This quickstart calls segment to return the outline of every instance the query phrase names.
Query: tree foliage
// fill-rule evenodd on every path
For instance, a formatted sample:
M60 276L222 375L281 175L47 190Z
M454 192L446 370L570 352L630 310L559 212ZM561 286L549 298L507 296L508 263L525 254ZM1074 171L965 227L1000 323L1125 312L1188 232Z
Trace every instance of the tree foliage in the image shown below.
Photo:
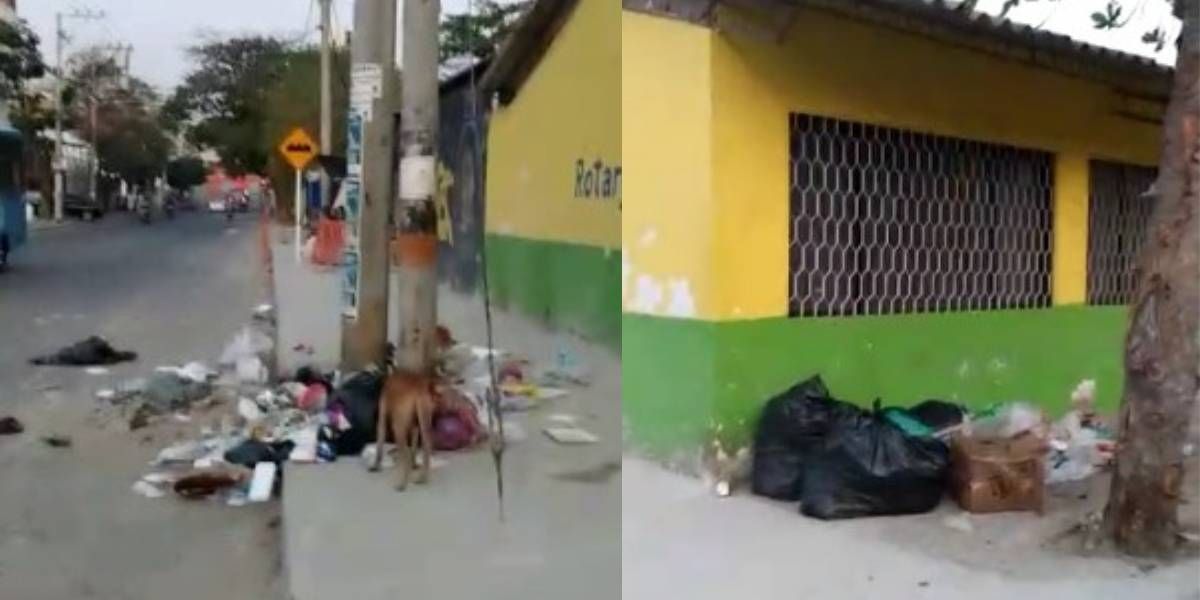
M63 96L65 124L90 141L94 140L101 169L132 182L145 183L160 174L171 151L171 140L161 126L156 106L158 99L152 87L136 77L128 77L109 52L99 49L88 49L70 58ZM91 119L94 110L96 119Z
M166 169L166 176L168 185L177 189L186 189L205 183L207 174L207 168L203 160L194 156L185 156L173 160L168 163Z
M500 45L529 5L529 0L502 4L493 0L482 0L474 13L449 14L444 16L440 25L439 38L439 48L440 60L444 62L449 59L462 56L473 56L480 59L487 59L493 56Z
M23 90L25 81L40 77L45 74L46 67L38 49L39 39L24 20L18 20L14 22L0 21L0 97L11 98L18 97Z
M294 128L302 127L319 142L320 120L320 54L316 48L304 47L289 51L280 63L281 67L277 81L266 90L266 101L272 108L265 121L260 144L268 153L266 172L278 192L276 199L284 213L292 209L294 188L294 172L276 150L281 140ZM346 117L349 111L348 92L350 57L346 48L333 51L332 78L332 148L320 148L321 155L344 155L346 142Z
M198 147L214 149L220 157L223 165L230 174L260 173L265 170L271 148L262 145L267 117L276 107L268 103L268 92L284 73L290 44L275 38L258 35L206 41L189 49L189 54L196 65L164 106L164 120L168 127L182 132L190 143Z

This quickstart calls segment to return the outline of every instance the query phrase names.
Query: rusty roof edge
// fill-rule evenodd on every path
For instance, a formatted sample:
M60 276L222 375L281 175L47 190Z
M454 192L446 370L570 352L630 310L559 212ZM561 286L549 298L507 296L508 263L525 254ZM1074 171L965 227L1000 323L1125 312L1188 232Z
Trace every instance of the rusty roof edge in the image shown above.
M479 81L480 92L486 97L499 92L504 102L516 93L532 69L532 64L540 61L543 53L564 22L566 16L578 5L578 0L537 0L521 18L494 56L491 63Z
M1025 61L1053 70L1165 98L1169 90L1173 69L1146 58L1080 42L1064 35L1043 31L984 13L962 11L944 0L751 0L769 5L814 8L939 39Z

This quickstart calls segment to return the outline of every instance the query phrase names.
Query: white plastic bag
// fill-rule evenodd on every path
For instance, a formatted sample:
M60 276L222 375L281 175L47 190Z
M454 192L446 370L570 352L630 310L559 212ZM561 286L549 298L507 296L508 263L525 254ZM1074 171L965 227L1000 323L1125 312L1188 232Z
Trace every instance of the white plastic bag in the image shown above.
M226 347L221 355L220 364L229 366L236 365L240 359L254 357L268 352L273 349L273 342L270 338L248 326L242 329Z

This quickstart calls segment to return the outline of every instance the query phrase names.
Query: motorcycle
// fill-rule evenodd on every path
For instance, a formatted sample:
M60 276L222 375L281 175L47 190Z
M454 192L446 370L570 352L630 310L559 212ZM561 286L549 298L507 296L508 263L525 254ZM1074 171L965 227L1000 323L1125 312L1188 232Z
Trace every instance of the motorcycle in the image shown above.
M151 207L149 199L144 197L138 198L137 209L139 219L145 224L150 224L152 216L151 211Z

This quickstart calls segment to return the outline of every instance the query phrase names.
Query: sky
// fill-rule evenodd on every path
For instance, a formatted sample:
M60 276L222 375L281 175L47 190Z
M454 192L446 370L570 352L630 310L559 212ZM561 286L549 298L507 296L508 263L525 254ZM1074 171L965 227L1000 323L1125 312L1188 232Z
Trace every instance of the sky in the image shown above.
M318 15L315 0L18 0L18 15L29 21L42 40L42 51L48 62L54 59L54 22L56 12L68 13L76 8L103 11L107 16L98 20L67 20L67 29L73 39L64 50L66 55L90 45L130 43L134 46L131 67L133 74L148 81L164 93L181 81L189 68L185 50L204 34L267 33L291 39L317 40ZM1008 16L1016 20L1068 35L1084 41L1149 56L1168 64L1175 60L1172 44L1156 55L1139 39L1144 32L1160 24L1166 28L1172 41L1178 30L1178 21L1171 17L1168 0L1121 0L1133 18L1122 30L1098 31L1092 28L1089 14L1102 9L1108 0L1026 0ZM334 34L342 39L352 20L353 0L334 0ZM442 0L443 12L462 12L467 9L469 0ZM980 0L979 9L996 14L1005 0Z

